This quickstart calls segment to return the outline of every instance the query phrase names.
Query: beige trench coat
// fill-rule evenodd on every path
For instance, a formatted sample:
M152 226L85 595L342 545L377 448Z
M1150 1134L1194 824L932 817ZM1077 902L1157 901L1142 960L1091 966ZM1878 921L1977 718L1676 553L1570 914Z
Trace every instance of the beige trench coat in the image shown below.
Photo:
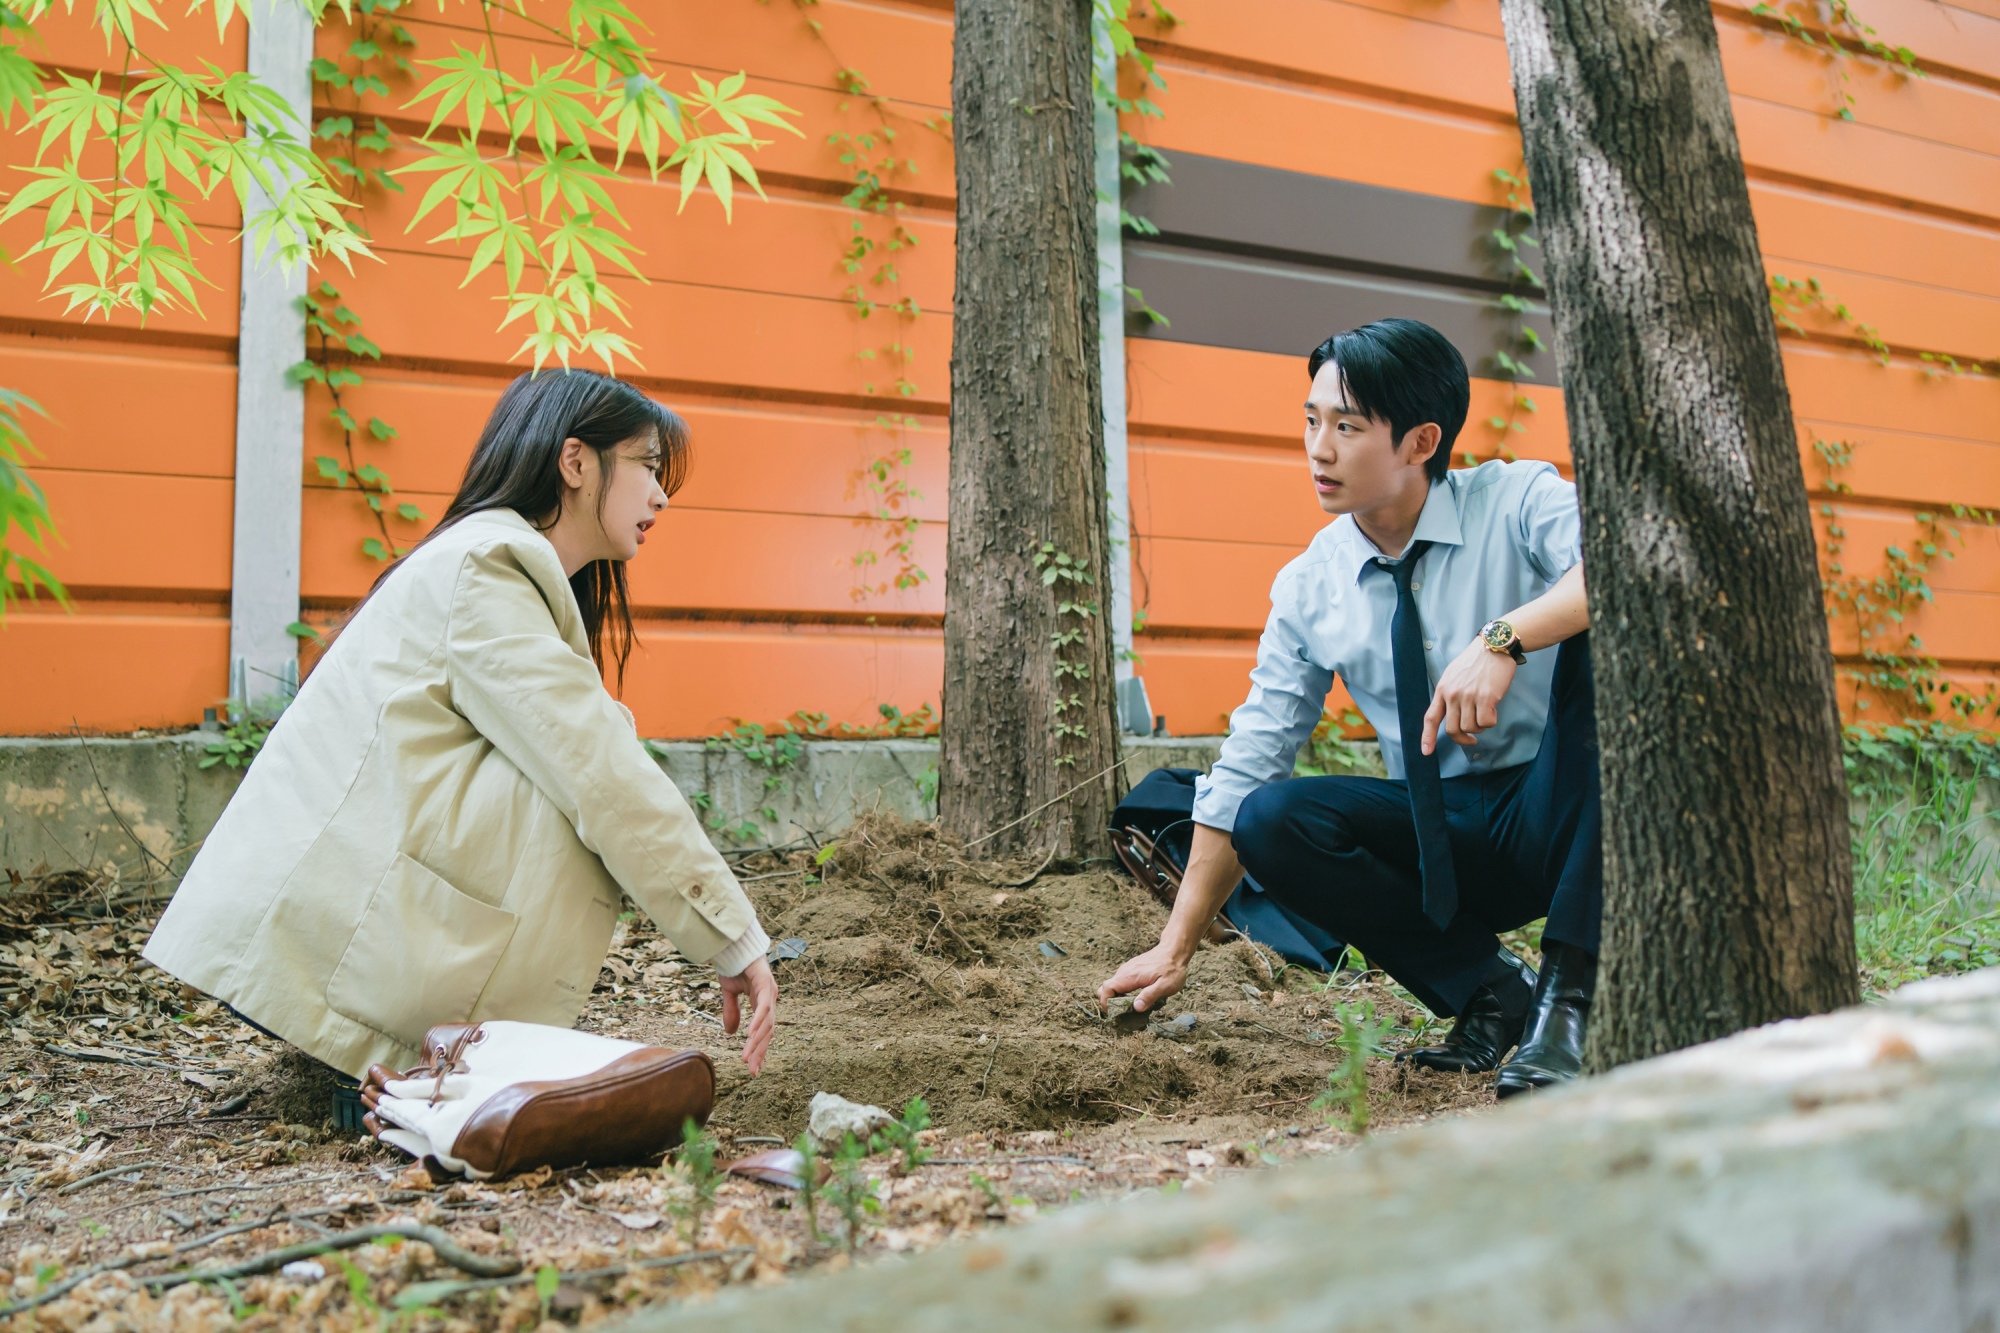
M592 989L618 916L622 887L690 960L749 962L764 940L752 907L685 800L643 748L628 713L607 692L589 654L580 612L553 546L511 509L470 515L412 554L337 638L279 721L187 874L144 951L148 960L328 1064L358 1075L372 1062L411 1065L427 1026L492 1018L571 1025Z

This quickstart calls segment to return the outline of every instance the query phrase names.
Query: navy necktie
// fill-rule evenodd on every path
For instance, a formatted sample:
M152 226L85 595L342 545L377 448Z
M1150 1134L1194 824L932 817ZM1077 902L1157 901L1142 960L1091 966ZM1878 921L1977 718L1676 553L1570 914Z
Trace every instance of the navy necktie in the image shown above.
M1419 847L1423 912L1440 930L1449 925L1458 911L1458 887L1446 821L1438 754L1425 755L1421 748L1424 718L1432 698L1421 624L1412 583L1420 559L1431 543L1413 540L1398 563L1382 558L1376 562L1391 574L1396 588L1396 604L1391 626L1393 666L1406 779Z

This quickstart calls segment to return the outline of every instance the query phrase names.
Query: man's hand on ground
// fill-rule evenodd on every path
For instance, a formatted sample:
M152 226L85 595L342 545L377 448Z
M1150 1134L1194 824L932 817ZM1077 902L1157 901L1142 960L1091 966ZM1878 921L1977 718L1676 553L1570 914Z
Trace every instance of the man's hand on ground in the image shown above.
M1188 963L1179 950L1163 943L1125 962L1096 992L1101 1012L1113 997L1134 993L1134 1009L1149 1011L1182 988L1186 982Z
M760 958L755 961L738 976L719 978L723 999L722 1021L726 1033L734 1034L740 1025L743 999L748 998L751 1016L745 1035L743 1058L753 1076L760 1073L774 1032L777 989L769 962Z
M1425 717L1421 750L1426 754L1434 753L1440 728L1459 745L1475 745L1478 733L1497 725L1499 704L1511 686L1517 667L1510 655L1490 651L1477 637L1444 671Z

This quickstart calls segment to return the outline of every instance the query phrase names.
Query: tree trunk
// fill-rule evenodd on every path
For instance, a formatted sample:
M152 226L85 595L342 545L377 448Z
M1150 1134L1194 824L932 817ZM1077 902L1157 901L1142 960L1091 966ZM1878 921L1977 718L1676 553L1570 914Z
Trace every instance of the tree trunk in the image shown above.
M1101 841L1115 799L1117 744L1111 638L1103 614L1111 592L1101 399L1093 162L1091 0L961 0L956 9L952 94L958 199L940 805L944 828L991 851L1054 850L1069 856Z
M1603 775L1606 893L1602 984L1589 1038L1589 1066L1602 1069L1786 1017L1826 1011L1857 999L1848 819L1833 672L1800 457L1712 15L1705 0L1503 0L1503 17L1547 268L1582 508Z

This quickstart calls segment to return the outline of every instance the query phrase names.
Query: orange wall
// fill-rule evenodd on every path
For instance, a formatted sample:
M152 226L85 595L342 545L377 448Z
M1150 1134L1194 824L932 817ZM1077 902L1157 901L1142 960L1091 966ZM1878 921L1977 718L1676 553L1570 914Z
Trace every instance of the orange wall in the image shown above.
M704 193L676 215L676 188L628 171L614 193L637 227L647 285L632 292L642 380L695 426L695 475L632 573L643 638L625 692L649 735L699 735L805 708L864 723L884 701L908 709L936 698L940 653L953 182L948 143L918 123L949 108L949 6L932 0L822 0L822 42L792 4L650 0L637 6L677 70L748 71L753 83L802 112L803 137L780 136L756 158L770 201L740 194L733 225ZM1987 0L1868 0L1862 16L1925 59L1930 77L1904 81L1855 64L1855 121L1833 118L1837 84L1824 62L1733 3L1715 6L1764 248L1773 273L1817 275L1898 350L1886 369L1829 323L1785 340L1804 454L1814 433L1856 442L1851 494L1821 496L1846 522L1851 568L1913 529L1915 512L1956 502L2000 508L2000 382L1925 378L1916 352L1991 358L2000 348L2000 11ZM38 397L55 418L36 429L43 479L67 544L51 560L78 596L74 615L29 606L0 630L0 734L186 725L226 692L237 218L209 206L205 319L185 314L80 327L39 296L32 263L0 274L0 382ZM1496 203L1490 172L1520 160L1497 10L1474 0L1175 0L1182 24L1148 40L1168 83L1163 116L1127 126L1165 151L1222 157L1465 201ZM1271 576L1322 521L1295 457L1299 359L1150 339L1129 341L1135 596L1149 618L1139 645L1154 707L1178 733L1214 731L1241 695ZM385 355L350 404L399 427L394 442L359 448L432 516L443 507L520 338L499 330L491 283L459 289L464 259L429 240L435 218L406 235L413 199L376 193L366 213L383 261L334 278ZM893 106L913 170L898 181L917 246L898 255L902 287L926 312L907 329L917 393L892 405L920 423L894 435L874 424L885 403L862 387L888 374L859 354L896 336L885 312L862 321L843 297L849 171L826 136L873 129L874 112L837 88L839 68L860 70ZM1933 571L1936 599L1912 624L1953 678L1981 688L2000 673L2000 530L1968 525L1963 553ZM373 520L305 466L303 583L310 618L324 619L357 595L379 568L358 550ZM858 598L854 553L881 545L856 476L869 459L909 447L923 586ZM419 8L406 20L425 59L474 40L462 13ZM1566 463L1559 391L1545 389L1520 453ZM95 34L50 18L50 58L80 69L106 63ZM503 18L501 42L519 57L552 51L530 25ZM406 84L364 110L412 132ZM337 452L314 392L306 454ZM18 254L40 224L24 217L0 236ZM182 55L213 54L186 24ZM1853 658L1852 632L1836 627L1836 649ZM11 136L0 163L26 160ZM223 63L241 60L241 26Z
M1924 61L1929 77L1908 80L1851 60L1854 121L1839 120L1837 72L1739 4L1714 5L1768 271L1797 279L1813 275L1897 350L1886 368L1833 321L1804 318L1805 335L1784 334L1788 378L1816 508L1829 503L1846 531L1847 572L1880 565L1887 544L1912 545L1918 513L1962 505L2000 508L2000 380L1926 376L1922 351L1993 362L2000 351L2000 7L1919 0L1875 0L1857 8L1888 43L1909 45ZM1519 166L1520 150L1497 7L1472 1L1186 0L1173 6L1183 23L1148 43L1169 86L1158 98L1166 114L1130 127L1166 153L1197 153L1476 203L1501 203L1491 171ZM1145 674L1155 707L1183 732L1215 729L1240 694L1269 579L1324 520L1298 475L1295 405L1305 369L1296 358L1148 341L1132 343L1131 430L1138 589L1151 592ZM1907 622L1955 685L1982 694L2000 679L2000 528L1966 523L1957 559L1937 561L1930 576L1936 599ZM1534 389L1538 412L1511 447L1569 468L1559 390ZM1854 442L1849 493L1833 494L1809 444L1814 436ZM1865 695L1843 671L1843 694L1850 718L1889 720L1907 710L1897 700ZM1479 384L1464 442L1488 453L1492 436L1475 425L1506 401L1503 385ZM1853 622L1835 621L1834 647L1850 672L1860 666Z
M41 294L45 263L35 258L0 265L0 383L31 396L49 415L27 421L59 539L42 558L74 592L74 613L65 614L45 601L17 605L0 634L0 735L187 725L227 692L238 289L237 211L226 191L189 206L205 240L197 255L213 287L198 287L203 311L159 311L143 326L128 312L87 322L62 316L63 302ZM115 78L121 66L85 13L42 18L31 57L82 74ZM182 21L147 47L159 59L243 69L247 38L240 22L219 46L211 23ZM33 141L16 122L0 140L0 188L12 190L22 178L15 168L33 161ZM18 257L42 235L44 215L37 209L0 227L0 253ZM109 147L85 157L85 169L109 170Z

